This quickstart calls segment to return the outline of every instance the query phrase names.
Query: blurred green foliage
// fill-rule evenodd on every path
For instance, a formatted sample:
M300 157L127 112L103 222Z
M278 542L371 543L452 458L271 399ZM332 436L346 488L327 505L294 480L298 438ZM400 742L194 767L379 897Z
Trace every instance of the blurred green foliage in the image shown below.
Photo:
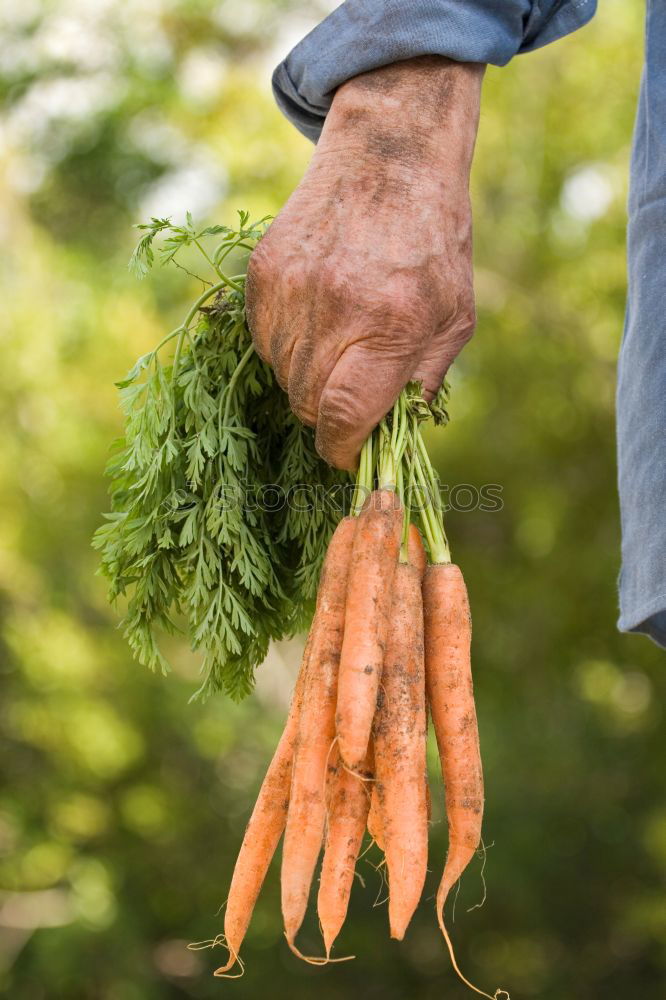
M145 1000L228 996L428 998L469 995L453 975L429 904L424 901L404 944L389 943L379 877L366 859L339 948L358 960L325 970L301 966L281 939L277 869L272 869L247 938L245 979L224 984L212 979L213 955L186 951L184 942L212 936L246 818L280 728L299 651L281 646L262 670L257 694L239 707L222 698L187 706L197 681L187 650L175 645L175 674L157 678L132 663L106 602L88 540L106 504L102 468L120 422L113 383L179 312L188 277L164 273L139 285L125 271L133 222L152 210L223 221L238 205L258 215L279 209L307 162L308 146L274 109L268 88L269 68L328 6L295 0L6 1L0 16L2 93L0 200L3 380L0 461L1 754L0 811L0 992L16 1000ZM487 780L485 906L466 912L483 895L479 863L463 880L453 930L462 966L475 982L546 1000L659 995L666 971L666 814L662 762L666 749L664 656L645 639L615 633L618 533L613 430L614 365L622 326L624 291L624 205L629 144L641 63L641 6L607 0L594 23L575 36L487 75L474 181L479 327L453 374L452 424L430 438L445 483L502 486L502 512L450 512L448 527L456 557L466 570L475 616L476 683ZM441 794L435 791L428 897L434 892L445 844ZM302 939L316 948L316 920L311 916Z

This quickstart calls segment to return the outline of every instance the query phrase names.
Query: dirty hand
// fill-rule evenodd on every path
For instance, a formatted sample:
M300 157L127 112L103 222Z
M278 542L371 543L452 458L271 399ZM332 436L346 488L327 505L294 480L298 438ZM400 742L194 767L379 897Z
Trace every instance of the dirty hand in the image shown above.
M471 221L468 180L477 127L483 66L427 56L394 64L354 78L338 89L307 173L250 258L247 283L248 319L258 353L272 366L298 417L316 428L316 446L324 458L337 467L354 469L362 444L410 378L420 380L428 397L436 392L447 369L473 332L474 312L471 261Z

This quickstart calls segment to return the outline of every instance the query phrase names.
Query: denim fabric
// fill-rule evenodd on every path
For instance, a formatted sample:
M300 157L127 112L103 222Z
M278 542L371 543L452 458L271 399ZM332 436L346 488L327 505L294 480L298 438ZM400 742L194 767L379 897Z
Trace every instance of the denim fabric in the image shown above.
M418 55L439 54L456 60L504 65L515 55L544 45L576 29L588 21L596 10L597 0L346 0L299 43L273 74L273 87L278 106L303 134L314 141L318 138L335 90L341 83L365 71Z
M622 530L622 567L620 575L620 630L645 633L666 648L666 5L663 0L648 0L647 19L646 56L634 136L629 204L628 249L629 284L626 323L620 355L617 400L618 467Z

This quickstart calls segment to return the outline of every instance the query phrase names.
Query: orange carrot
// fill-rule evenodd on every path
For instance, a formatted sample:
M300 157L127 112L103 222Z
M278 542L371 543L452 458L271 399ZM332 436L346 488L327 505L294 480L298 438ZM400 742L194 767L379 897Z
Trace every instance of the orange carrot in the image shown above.
M409 562L399 562L394 577L391 617L374 730L376 785L389 882L389 918L391 937L401 940L419 901L426 875L428 828L426 792L424 777L426 762L426 728L423 607L421 587L425 557L418 532L415 528L409 537Z
M332 946L345 920L355 872L355 868L365 829L370 801L370 785L362 776L352 773L344 765L336 749L336 760L329 774L327 789L328 796L325 850L321 873L317 909L328 958ZM371 776L373 763L370 750L365 763L366 776Z
M385 848L380 812L379 799L376 784L373 784L367 822L367 828L370 835L381 851L384 852Z
M382 829L378 794L375 782L373 784L367 822L367 829L372 839L383 853L385 850L384 838ZM424 788L424 793L426 804L426 814L428 823L430 823L432 816L432 811L431 794L428 779L427 771L425 771L423 776Z
M427 558L419 529L411 522L409 526L408 547L408 562L419 571L422 579L427 566Z
M325 782L327 763L335 737L335 712L338 672L345 616L345 600L350 560L356 527L354 520L345 517L338 526L331 541L324 563L317 599L317 605L310 635L310 658L299 724L282 858L282 908L287 942L296 953L294 942L306 910L311 883L323 837L325 817Z
M423 593L425 625L425 655L427 696L438 746L445 787L449 842L445 865L436 900L437 918L455 970L464 983L481 996L491 997L464 978L457 964L450 939L444 923L444 907L449 891L458 880L474 855L480 842L484 799L483 780L471 669L471 618L467 591L460 568L452 564L429 565L424 576ZM497 990L494 997L508 996L505 991Z
M357 521L348 583L345 625L339 673L336 725L340 753L345 764L352 770L362 770L370 737L383 663L391 600L392 585L400 543L402 516L400 501L396 494L387 490L377 490L369 496Z
M309 645L304 655L285 728L263 782L246 830L234 870L225 911L224 940L229 952L228 962L214 972L215 976L223 977L239 958L239 951L246 932L263 882L286 822L294 752L309 656Z
M446 792L446 804L449 829L449 847L444 871L438 894L437 904L440 915L449 890L459 878L476 851L480 841L483 810L483 781L470 661L471 619L466 588L459 566L449 564L428 567L423 586L426 632L426 678L429 704L438 745Z

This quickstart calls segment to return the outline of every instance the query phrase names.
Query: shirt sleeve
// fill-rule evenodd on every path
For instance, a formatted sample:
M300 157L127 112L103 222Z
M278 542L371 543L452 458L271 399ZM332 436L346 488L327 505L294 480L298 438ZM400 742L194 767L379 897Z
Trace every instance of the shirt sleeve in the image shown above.
M504 65L516 54L537 48L577 29L590 20L596 10L597 0L346 0L301 41L273 73L273 90L280 109L305 136L316 142L337 86L363 72L420 55L437 54L456 60Z

